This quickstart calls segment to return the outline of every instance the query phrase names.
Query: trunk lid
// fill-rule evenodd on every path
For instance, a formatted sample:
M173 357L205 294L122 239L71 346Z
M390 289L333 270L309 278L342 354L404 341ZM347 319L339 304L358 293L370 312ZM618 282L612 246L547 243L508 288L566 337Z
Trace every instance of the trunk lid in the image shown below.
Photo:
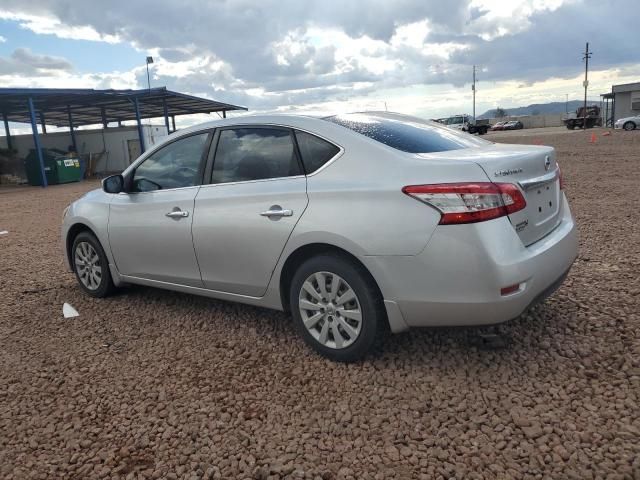
M418 155L425 158L455 161L471 161L480 166L492 182L517 184L523 192L527 204L524 209L509 215L509 219L524 245L527 246L542 238L555 229L561 220L561 192L559 182L559 174L554 148L545 146L493 144L489 146Z

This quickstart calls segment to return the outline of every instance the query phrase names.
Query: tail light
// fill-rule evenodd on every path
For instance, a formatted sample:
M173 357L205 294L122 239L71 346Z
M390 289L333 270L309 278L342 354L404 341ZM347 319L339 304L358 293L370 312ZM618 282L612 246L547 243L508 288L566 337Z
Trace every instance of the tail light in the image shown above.
M401 190L406 194L439 210L442 215L440 225L474 223L494 219L514 213L525 208L526 202L520 189L515 184L501 183L479 182L477 183L456 183L406 186Z

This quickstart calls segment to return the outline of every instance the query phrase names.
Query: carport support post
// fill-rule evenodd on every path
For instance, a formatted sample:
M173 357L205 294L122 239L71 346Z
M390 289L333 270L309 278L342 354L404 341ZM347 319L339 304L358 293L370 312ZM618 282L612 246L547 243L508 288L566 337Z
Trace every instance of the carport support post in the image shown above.
M167 130L167 134L171 133L169 122L168 109L166 101L166 99L163 99L163 105L164 113L165 125Z
M615 107L616 97L614 92L611 104L611 110L612 128L614 125L616 120L615 115ZM612 94L613 92L613 86L612 88Z
M75 133L73 123L72 115L70 106L68 106L67 109L68 117L68 121L70 130L70 134L74 151L76 155L79 155L77 146Z
M143 130L141 120L139 106L139 102L138 97L135 97L134 100L135 111L137 124L138 133L139 137L141 153L145 153L145 146Z
M32 129L34 140L34 144L38 158L40 167L41 174L42 186L44 188L48 186L45 170L41 147L38 131L35 111L33 101L29 96L28 101Z
M3 118L5 131L7 147L8 150L12 150L12 144L10 132L7 115L3 113Z
M43 112L40 112L40 119L42 131L43 135L47 133L46 128L45 117Z
M105 107L101 107L101 115L102 119L103 129L107 129L108 128L108 124L107 120Z
M175 116L174 114L172 117L172 122L173 132L175 132L176 131Z
M225 120L226 118L226 110L224 110L222 111L223 117Z

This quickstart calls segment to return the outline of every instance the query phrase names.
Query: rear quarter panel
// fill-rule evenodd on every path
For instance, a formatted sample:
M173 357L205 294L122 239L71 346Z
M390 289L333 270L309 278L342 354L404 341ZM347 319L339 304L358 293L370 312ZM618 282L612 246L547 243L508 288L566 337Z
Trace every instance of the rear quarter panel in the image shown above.
M373 256L380 255L417 255L424 249L440 220L440 212L404 194L402 188L408 185L462 181L487 181L486 175L479 166L470 162L448 162L428 160L390 148L354 133L366 142L357 138L344 140L344 154L317 174L308 176L307 185L309 200L308 208L293 233L292 240L301 234L308 238L310 233L315 232L319 235L327 233L344 238L357 245L361 255Z

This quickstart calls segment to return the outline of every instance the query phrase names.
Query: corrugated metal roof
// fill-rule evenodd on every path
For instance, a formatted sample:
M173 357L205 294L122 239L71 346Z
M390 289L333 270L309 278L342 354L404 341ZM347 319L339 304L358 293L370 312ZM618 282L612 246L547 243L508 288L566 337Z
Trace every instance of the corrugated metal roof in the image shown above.
M175 116L198 113L223 112L237 110L247 110L247 108L167 90L165 86L151 89L135 90L118 90L25 88L0 88L0 113L4 114L9 121L14 122L31 123L27 99L32 98L37 115L44 115L44 124L65 127L69 127L68 112L71 111L74 127L103 123L103 112L107 122L136 120L134 102L137 97L141 118L164 117L166 107L168 116ZM36 122L41 123L42 119L38 117Z
M631 83L618 85L614 85L612 88L612 92L615 93L621 93L635 91L640 91L640 82L634 82L636 83Z

